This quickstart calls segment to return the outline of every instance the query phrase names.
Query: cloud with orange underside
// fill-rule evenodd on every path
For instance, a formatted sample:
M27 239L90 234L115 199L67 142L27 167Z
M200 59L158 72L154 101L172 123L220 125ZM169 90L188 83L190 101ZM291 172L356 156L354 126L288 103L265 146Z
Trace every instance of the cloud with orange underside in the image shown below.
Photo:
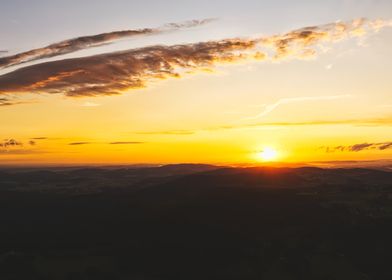
M71 97L100 96L121 94L130 90L147 87L151 82L172 78L180 78L187 75L210 70L216 66L257 60L272 61L279 59L306 59L317 55L324 43L334 43L347 38L362 36L369 32L376 32L386 26L391 26L390 22L378 20L374 21L359 19L348 22L338 22L317 26L312 26L294 30L283 34L264 37L248 38L238 38L169 46L163 45L152 46L79 58L61 60L43 63L21 68L0 76L0 95L12 103L12 95L19 95L25 93L36 93L61 94ZM272 54L267 50L273 50Z

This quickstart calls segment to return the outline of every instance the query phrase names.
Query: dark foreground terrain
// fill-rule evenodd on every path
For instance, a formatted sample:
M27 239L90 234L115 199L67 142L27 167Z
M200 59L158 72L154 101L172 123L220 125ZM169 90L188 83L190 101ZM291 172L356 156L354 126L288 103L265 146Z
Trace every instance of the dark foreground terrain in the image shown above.
M205 165L174 165L151 168L83 169L55 168L43 170L37 169L0 169L0 279L92 279L97 280L136 279L164 279L198 280L202 279L331 280L392 279L392 172L362 169L330 169L308 168L285 169L261 168L222 168Z

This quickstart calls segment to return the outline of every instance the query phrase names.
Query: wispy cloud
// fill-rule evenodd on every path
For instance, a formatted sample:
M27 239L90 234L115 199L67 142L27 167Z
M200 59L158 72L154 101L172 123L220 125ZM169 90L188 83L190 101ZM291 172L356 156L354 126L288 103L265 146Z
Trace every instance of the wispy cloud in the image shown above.
M91 142L72 142L70 143L67 144L73 146L81 145L85 145L94 144Z
M132 141L118 141L116 142L111 142L108 144L113 145L130 145L139 144L143 144L146 142Z
M119 94L127 90L146 87L147 83L153 79L165 79L169 77L180 77L179 68L190 70L196 70L210 66L219 61L224 62L233 61L244 55L234 53L248 48L254 43L237 40L226 40L228 41L211 42L172 46L155 46L88 57L44 63L22 68L10 73L0 76L0 94L19 93L23 92L63 94L74 97L83 96L95 96Z
M346 145L342 145L333 147L322 147L326 150L325 151L329 153L334 152L358 152L366 150L377 150L384 151L382 150L392 149L392 141L388 141L390 142L384 142L368 143L368 142L345 146Z
M33 140L46 140L50 138L47 137L33 137L29 139Z
M6 148L19 146L23 146L23 143L19 141L12 138L10 139L5 139L1 142L0 143L0 148Z
M195 131L189 130L167 130L165 131L140 131L136 132L136 134L149 135L190 135L195 133Z
M333 126L337 125L368 126L392 126L392 117L388 117L386 118L360 119L351 119L329 120L319 120L284 122L256 122L244 124L237 123L211 127L204 128L192 130L185 130L159 131L161 130L153 131L140 131L134 132L134 134L157 135L187 135L204 132L212 132L226 130L235 130L252 129L273 128L275 127L280 128L298 126Z
M312 101L324 101L342 99L351 97L351 95L330 95L328 96L309 96L305 97L285 98L281 99L274 103L273 104L265 105L264 110L258 114L254 116L247 117L240 120L248 120L257 119L266 116L280 106L285 104L301 102Z
M79 106L86 107L97 107L101 106L101 104L93 102L85 102L83 103Z
M392 21L388 21L379 19L375 20L368 20L364 18L360 18L347 22L338 22L317 26L311 26L295 30L282 35L277 35L266 38L262 38L263 43L270 45L276 50L274 58L279 59L287 57L292 57L307 58L316 55L318 49L312 48L322 42L335 42L352 37L361 37L365 35L370 31L378 32L378 31L387 26L392 26ZM321 51L325 50L325 46L318 46L321 47Z
M105 142L95 142L81 141L79 142L74 142L68 143L68 145L75 146L84 145L97 144L101 144L118 145L130 145L139 144L143 144L146 142L134 141L123 141Z
M0 98L0 106L7 106L14 105L15 103L11 101L7 98Z
M329 64L325 66L326 71L327 70L331 70L333 68L333 64Z
M301 59L317 54L318 48L322 43L331 43L347 38L361 36L370 31L376 31L385 26L390 26L390 22L360 19L348 22L339 22L318 26L307 27L279 35L246 39L232 39L168 46L153 46L119 52L109 53L87 57L63 60L38 64L18 69L12 72L0 76L0 95L27 93L41 93L62 94L73 97L88 96L99 96L120 94L132 89L144 88L152 81L170 78L178 78L187 74L209 69L216 65L233 63L241 61L296 58ZM269 55L265 48L272 48L275 54Z
M6 156L7 155L19 155L36 154L47 153L47 151L38 150L32 149L10 149L4 150L6 149L0 149L0 155Z
M70 39L49 45L42 48L35 49L13 55L0 58L0 68L5 68L36 60L54 57L78 51L83 49L95 47L107 44L113 41L136 36L157 34L165 32L172 31L184 28L189 28L205 24L215 19L205 19L203 20L193 20L177 23L170 23L157 28L149 28L130 30L116 31L94 35L81 37Z
M20 100L16 98L14 98L0 97L0 107L7 106L9 106L21 104L28 104L33 102L31 101L26 101Z

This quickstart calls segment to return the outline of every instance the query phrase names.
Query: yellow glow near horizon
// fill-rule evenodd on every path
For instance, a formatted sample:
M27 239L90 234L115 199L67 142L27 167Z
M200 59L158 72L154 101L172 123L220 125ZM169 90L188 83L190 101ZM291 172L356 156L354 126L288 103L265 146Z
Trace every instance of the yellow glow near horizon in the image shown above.
M278 152L273 148L269 147L265 147L262 151L257 154L257 158L262 161L267 162L273 161L277 160L278 156Z
M385 65L392 66L388 48L392 43L392 32L388 31L377 33L377 41L365 48L360 47L354 42L346 42L342 48L333 49L309 60L283 60L278 63L255 63L218 66L214 74L189 75L182 79L170 79L157 83L153 83L146 88L130 90L127 94L101 97L67 98L60 94L33 94L19 95L22 102L11 106L0 106L0 142L6 139L15 139L20 145L0 148L0 165L17 164L22 165L33 164L137 164L202 163L222 165L260 164L277 166L294 163L388 160L392 159L392 148L382 149L377 143L387 143L392 140L391 87ZM356 50L348 55L339 55L345 47ZM349 148L361 144L366 148L359 150ZM362 144L373 144L368 147Z

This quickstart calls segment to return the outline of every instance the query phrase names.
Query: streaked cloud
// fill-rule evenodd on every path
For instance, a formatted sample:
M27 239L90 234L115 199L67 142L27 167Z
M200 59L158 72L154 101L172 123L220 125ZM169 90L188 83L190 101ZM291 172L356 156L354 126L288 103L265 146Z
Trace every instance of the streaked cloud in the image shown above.
M378 147L380 150L384 150L387 149L392 148L392 142L387 142L382 144Z
M75 146L79 145L83 145L94 144L91 142L70 142L72 143L68 143L68 145Z
M259 129L266 128L281 127L279 128L298 126L328 126L341 125L364 126L392 126L392 117L387 117L385 118L361 119L351 119L329 120L315 120L295 122L256 122L244 124L239 123L223 125L191 130L191 129L186 130L152 131L140 131L134 132L134 134L153 135L175 135L179 136L184 135L189 135L204 132L212 132L226 130Z
M38 150L28 149L10 149L4 150L6 149L0 149L0 155L5 155L3 156L12 155L19 155L36 154L47 153L47 151Z
M97 144L101 144L118 145L130 145L139 144L143 144L146 142L134 141L117 141L105 143L106 142L95 142L82 141L78 142L74 142L68 143L68 145L75 146L84 145Z
M18 69L12 72L0 76L0 95L28 93L37 93L62 94L73 97L90 96L100 96L120 94L132 89L145 88L150 82L170 78L179 78L192 73L208 70L217 65L256 60L271 60L292 58L303 59L317 54L322 43L332 43L347 38L361 36L370 31L375 32L385 26L391 26L390 22L360 19L348 22L339 22L318 26L307 27L288 32L282 35L243 39L239 38L169 46L159 45L86 57L62 60L38 64ZM274 53L270 55L267 49L272 49Z
M388 141L390 142L382 142L370 143L364 142L366 143L360 143L352 145L346 146L342 145L333 147L324 147L326 152L358 152L366 150L377 150L381 151L389 149L392 149L392 141Z
M21 104L25 104L32 103L32 101L25 101L15 98L0 97L0 107L4 106L8 106Z
M360 119L351 119L329 120L314 120L299 122L259 122L251 124L240 125L232 126L224 126L222 127L228 129L231 128L246 128L270 126L283 126L281 127L290 126L308 126L331 125L344 125L367 126L392 126L392 118L388 117L386 118Z
M0 98L0 106L6 106L13 105L16 103L14 103L7 98Z
M143 144L146 142L132 141L118 141L116 142L111 142L108 144L113 145L130 145L139 144Z
M50 138L47 137L34 137L29 139L33 140L46 140Z
M255 43L235 39L231 40L172 46L155 46L82 58L70 59L40 64L22 68L0 76L0 94L19 93L27 92L34 93L43 93L62 94L75 97L109 95L119 94L130 89L136 89L146 87L148 82L154 79L165 79L171 77L181 77L180 68L194 71L211 66L217 62L229 62L242 58L244 54L236 52L245 50Z
M286 98L280 99L276 102L272 104L266 105L264 106L264 110L259 113L259 114L241 119L242 120L246 120L257 119L266 116L280 106L285 104L301 102L312 101L324 101L342 99L351 97L351 95L329 95L327 96L310 96L304 97Z
M136 132L136 134L149 135L190 135L195 133L195 131L189 130L167 130L165 131L140 131Z
M70 39L49 45L42 48L34 49L13 55L0 58L0 68L5 68L28 62L62 55L78 51L83 49L95 47L110 43L116 40L144 35L151 35L185 28L189 28L205 24L215 19L205 19L203 20L193 20L177 23L170 23L157 28L150 28L116 31L94 35L81 37Z

